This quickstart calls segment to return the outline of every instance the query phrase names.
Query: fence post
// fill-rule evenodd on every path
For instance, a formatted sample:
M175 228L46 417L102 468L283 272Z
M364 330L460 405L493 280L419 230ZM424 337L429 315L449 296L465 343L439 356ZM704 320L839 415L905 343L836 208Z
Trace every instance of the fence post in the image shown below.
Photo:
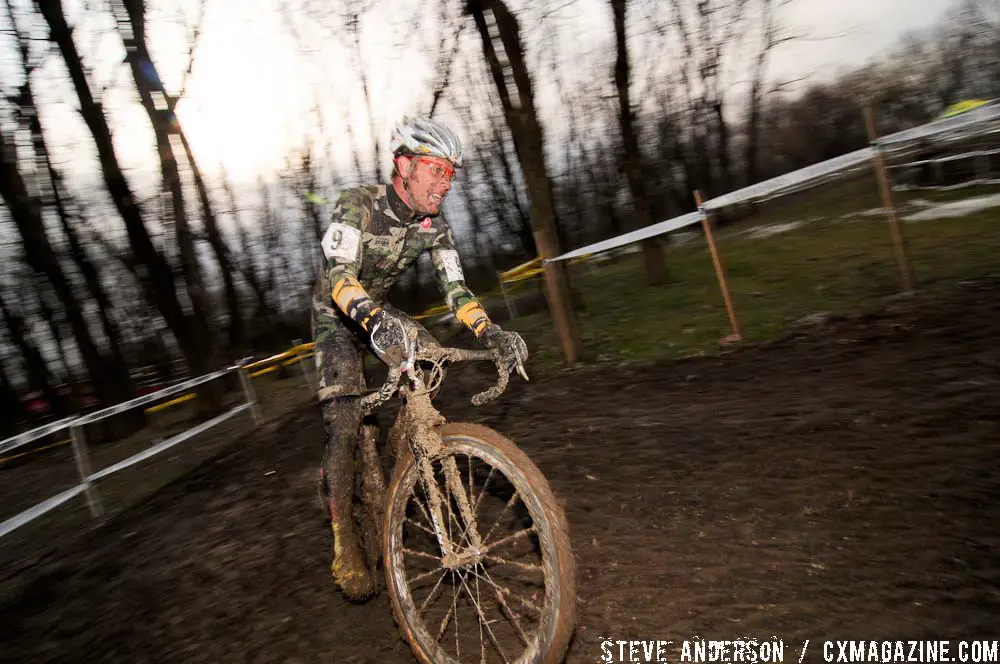
M871 145L877 180L888 221L890 233L905 293L912 293L914 289L915 278L906 257L906 246L892 194L891 185L886 166L886 159L882 148L878 141L878 134L871 104L864 106L864 115L868 134Z
M715 243L710 220L707 212L702 205L702 199L700 191L696 190L693 195L701 218L702 225L713 261L716 274L733 331L732 335L723 339L723 343L735 342L742 343L743 339L736 314L730 294L727 278L722 260Z
M246 400L250 408L251 415L255 426L259 425L260 419L260 414L254 390L247 370L245 367L246 359L240 361L236 367Z
M82 483L85 487L85 493L90 511L93 518L99 518L103 513L103 507L97 489L91 482L89 478L92 472L83 426L74 422L70 427L73 450L77 467Z

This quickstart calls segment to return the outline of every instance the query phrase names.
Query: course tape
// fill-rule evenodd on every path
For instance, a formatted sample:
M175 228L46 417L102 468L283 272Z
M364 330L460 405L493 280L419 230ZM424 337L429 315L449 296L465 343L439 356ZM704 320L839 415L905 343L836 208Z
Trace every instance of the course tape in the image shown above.
M0 454L2 454L63 429L69 427L76 418L72 416L62 419L23 433L0 442Z
M873 147L865 148L757 183L714 198L704 202L702 208L707 211L717 210L734 204L763 198L793 189L800 189L810 184L816 184L832 175L857 167L873 158L877 149L896 151L933 137L941 138L949 134L959 134L984 123L1000 121L1000 101L993 100L986 104L960 115L938 120L880 138ZM665 233L698 223L700 219L699 212L693 212L580 248L546 260L548 262L562 261L589 253L597 253L631 244Z
M107 417L115 415L135 407L155 402L165 397L183 392L195 386L217 379L231 372L236 367L228 367L212 373L197 377L162 390L85 415L76 420L72 425L83 425Z
M0 538L52 510L87 490L87 485L81 484L49 498L22 512L0 523Z
M230 410L144 450L113 465L92 474L86 479L90 482L100 479L151 457L193 437L250 408L250 404L242 404Z

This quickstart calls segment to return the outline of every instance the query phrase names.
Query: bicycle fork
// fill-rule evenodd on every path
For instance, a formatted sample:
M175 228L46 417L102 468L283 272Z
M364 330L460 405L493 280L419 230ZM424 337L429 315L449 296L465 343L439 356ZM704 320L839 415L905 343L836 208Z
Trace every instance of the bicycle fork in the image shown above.
M418 444L411 438L411 447L428 503L429 516L441 551L443 566L453 569L475 563L482 557L482 539L477 526L474 507L471 503L454 458L449 456L442 459L442 468L445 479L445 494L435 479L432 464L422 445ZM437 450L441 445L438 433L424 430L423 435L436 437ZM456 523L458 532L453 537L448 526L453 519ZM452 511L452 496L458 509L458 519Z
M408 437L410 449L417 467L428 502L429 516L442 556L442 564L450 570L479 562L485 554L482 550L482 540L476 524L474 510L466 493L454 457L444 456L442 462L447 496L443 495L434 476L434 471L430 458L443 450L443 442L435 427L446 421L432 404L421 376L410 372L411 385L406 407L414 425ZM456 520L458 527L457 542L449 535L451 520ZM460 519L455 518L451 505L452 495L457 505ZM463 540L468 546L462 547Z

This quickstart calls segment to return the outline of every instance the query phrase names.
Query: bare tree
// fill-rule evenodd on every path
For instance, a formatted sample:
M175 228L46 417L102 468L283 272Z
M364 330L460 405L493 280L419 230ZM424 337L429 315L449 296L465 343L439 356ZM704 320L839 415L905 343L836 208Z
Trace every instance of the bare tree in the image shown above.
M614 26L617 57L614 68L614 79L619 101L619 117L624 149L624 168L632 195L635 219L634 224L638 229L648 226L653 222L649 199L635 123L635 112L630 101L629 86L629 62L626 26L628 0L610 0L614 18ZM650 238L641 243L646 269L647 282L652 285L661 284L665 279L665 266L662 250L656 239Z
M23 316L11 307L4 297L0 294L0 310L10 341L19 354L26 376L28 389L41 391L45 398L57 412L66 413L61 398L54 387L54 379L48 366L37 345L33 339Z
M204 350L209 354L209 365L214 364L215 347L213 331L209 318L202 273L196 252L194 236L189 222L180 169L171 139L180 135L183 131L173 119L165 90L150 55L146 41L145 0L118 0L111 3L126 52L126 56L140 100L152 126L161 168L164 189L169 193L171 204L170 210L179 251L181 269L193 310L189 323L192 333L201 339Z
M61 0L36 0L36 4L48 26L50 40L55 43L66 66L80 106L80 112L96 145L101 169L108 193L124 223L142 288L147 298L158 310L174 336L192 372L207 374L212 367L210 347L206 338L196 332L180 303L176 280L170 265L153 243L140 211L139 203L121 168L101 102L94 96L62 7ZM205 326L203 322L195 326L202 330Z
M744 153L745 185L753 184L759 180L757 159L760 143L759 139L761 114L764 97L766 71L769 58L777 47L792 40L799 39L801 35L787 33L783 28L780 18L781 11L796 0L759 0L761 16L760 21L761 40L753 64L750 80L750 88L747 94L747 108L745 125L746 139Z
M442 29L440 42L437 49L438 57L435 67L437 74L437 80L433 87L432 99L428 113L428 117L433 117L444 94L450 85L454 64L457 58L461 44L461 35L467 23L459 17L455 21L455 27L450 46L448 43L446 27L450 17L448 11L449 3L442 1L439 6L439 16Z
M368 10L368 0L341 0L343 4L343 20L346 31L350 38L350 43L355 61L354 70L357 74L361 84L363 98L368 119L370 133L374 151L374 174L377 181L383 182L381 143L375 129L375 121L371 98L370 85L367 68L362 60L362 47L360 34L362 17Z
M502 0L469 0L466 9L472 16L482 41L485 58L497 89L532 202L532 222L537 246L544 257L559 255L559 247L555 231L555 212L552 199L552 189L545 162L543 131L535 107L531 80L525 62L518 21ZM576 361L579 349L579 332L576 316L571 307L568 275L562 262L545 264L546 289L549 305L560 339L566 361L571 364Z
M175 113L176 104L185 96L186 83L193 67L195 53L201 32L201 19L204 13L204 0L200 6L200 14L191 37L187 67L178 95L170 95L164 90L168 107L168 120L177 127L177 135L182 145L192 176L198 196L201 216L208 242L215 256L223 282L224 293L228 317L228 335L230 347L235 350L244 348L246 341L246 333L240 301L234 278L234 267L231 252L222 234L205 178L195 156L187 136Z
M19 424L24 417L24 407L6 371L7 358L1 358L0 363L0 411L5 412L5 417L0 418L0 436L9 437L17 434Z
M28 230L28 237L24 238L26 255L30 254L36 268L41 267L53 285L54 291L65 311L87 369L94 383L98 397L105 403L129 399L134 393L134 386L127 368L120 331L113 317L111 304L96 268L84 249L73 225L61 176L52 163L34 96L32 78L34 68L29 60L29 37L20 31L11 2L7 0L8 17L16 35L24 79L17 100L19 112L25 120L31 137L36 166L37 188L44 197L37 202L37 208L31 206L19 213L22 217L19 227ZM51 201L67 240L71 258L83 277L87 288L96 301L99 317L111 351L110 357L104 357L99 351L83 318L82 309L50 244L42 220L43 207L47 200ZM5 181L12 195L17 191L19 174L14 162L10 181ZM138 426L142 421L141 414L133 422Z
M5 155L0 161L0 192L21 237L25 261L34 272L44 274L53 287L72 329L81 357L94 384L98 397L106 403L112 403L120 398L130 396L121 392L129 389L130 385L126 371L124 376L109 373L108 369L88 326L80 303L47 235L42 217L42 204L36 197L30 195L16 164L16 153L8 136L0 129L0 154Z

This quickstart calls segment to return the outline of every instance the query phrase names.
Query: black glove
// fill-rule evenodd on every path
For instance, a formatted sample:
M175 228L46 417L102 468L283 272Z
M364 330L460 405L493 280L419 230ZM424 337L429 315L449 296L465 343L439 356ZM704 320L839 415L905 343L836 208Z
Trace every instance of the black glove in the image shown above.
M397 365L410 359L414 351L405 326L402 320L383 309L372 316L370 320L370 343L374 351L381 361L389 365Z
M526 343L518 333L504 330L495 324L490 324L483 332L479 338L488 348L499 350L503 361L509 372L517 371L524 379L528 380L524 367L529 355Z

